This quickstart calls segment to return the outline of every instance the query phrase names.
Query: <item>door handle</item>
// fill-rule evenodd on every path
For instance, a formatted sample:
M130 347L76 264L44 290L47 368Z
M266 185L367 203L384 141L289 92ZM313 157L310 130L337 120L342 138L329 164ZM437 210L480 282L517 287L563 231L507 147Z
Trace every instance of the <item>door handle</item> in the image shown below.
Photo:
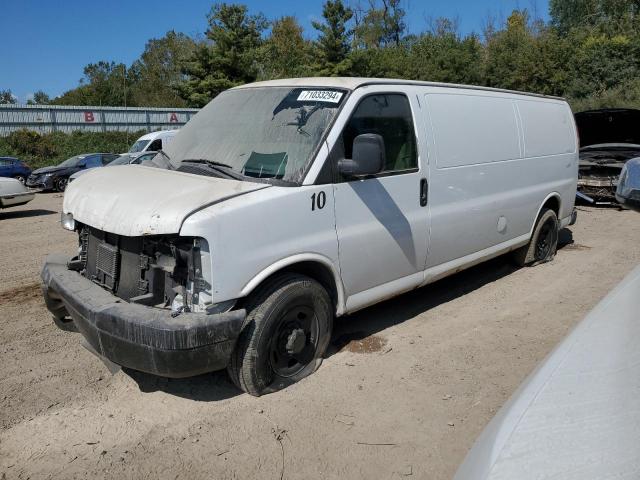
M425 206L427 205L428 199L428 182L426 178L422 178L420 181L420 206L424 207Z

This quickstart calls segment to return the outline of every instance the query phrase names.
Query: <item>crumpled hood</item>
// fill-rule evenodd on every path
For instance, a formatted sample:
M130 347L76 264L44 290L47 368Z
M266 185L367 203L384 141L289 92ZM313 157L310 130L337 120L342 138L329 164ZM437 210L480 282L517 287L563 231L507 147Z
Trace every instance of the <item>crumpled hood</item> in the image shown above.
M640 131L637 127L640 120L640 110L635 109L613 108L608 109L604 109L579 112L574 115L579 136L581 149L591 145L608 144L640 144Z
M249 192L267 187L270 185L203 176L136 165L125 165L99 169L90 175L84 175L69 184L64 196L63 209L64 213L72 213L75 220L101 230L124 236L135 236L178 233L185 218L195 211L212 204Z

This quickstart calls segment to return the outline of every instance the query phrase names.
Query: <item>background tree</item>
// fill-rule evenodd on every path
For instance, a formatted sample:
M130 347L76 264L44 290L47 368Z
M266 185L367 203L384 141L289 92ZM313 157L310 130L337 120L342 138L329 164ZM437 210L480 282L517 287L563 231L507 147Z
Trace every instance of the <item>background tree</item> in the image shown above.
M202 106L222 91L237 85L253 81L257 78L258 68L256 57L262 42L261 35L269 23L262 14L249 15L246 5L220 3L214 5L208 16L209 27L206 33L209 42L204 42L197 46L193 56L183 69L188 78L179 88L180 93L191 106Z
M551 25L558 29L561 34L566 35L574 28L587 27L597 27L604 28L610 31L617 31L630 28L640 13L640 0L549 0L549 11L551 19Z
M258 55L260 67L259 78L264 79L295 77L311 75L311 43L303 38L303 29L294 16L286 16L273 21L270 35L263 44Z
M149 40L140 58L133 63L129 70L129 75L131 81L130 90L130 101L135 104L153 107L186 107L186 101L178 94L177 87L184 78L182 71L183 66L194 53L196 46L196 42L185 34L169 31L161 38Z
M287 16L273 20L268 31L269 23L262 14L253 14L242 4L215 3L207 17L207 31L203 41L172 31L157 39L149 40L141 56L129 66L111 60L88 64L79 85L50 102L77 105L124 105L137 106L202 106L224 89L255 80L316 75L391 77L483 85L564 96L578 109L585 107L618 106L640 107L640 0L549 0L550 21L545 23L525 10L514 10L504 23L491 16L484 23L482 37L473 32L461 34L455 20L443 18L415 26L416 31L409 33L406 27L408 0L347 0L325 0L321 20L312 23L318 39L309 41L295 17ZM2 91L0 97L1 102L16 102L10 91ZM46 103L45 93L33 103Z
M27 100L27 104L32 105L45 105L50 104L51 100L48 94L41 90L37 90L33 95L33 98Z
M337 75L349 68L344 63L350 51L350 40L353 32L349 25L349 23L353 16L353 11L349 8L345 6L342 0L327 0L324 5L322 14L324 22L313 21L312 25L319 33L316 45L319 56L319 61L318 70L320 75Z
M13 104L17 103L17 99L13 95L10 89L5 89L7 90L0 90L0 104Z
M358 20L354 29L355 45L362 48L378 48L390 45L400 46L406 27L404 20L405 14L405 10L401 6L401 0L382 0L380 7L375 0L370 0L369 7Z
M84 68L84 76L80 81L79 87L68 91L56 98L50 103L64 105L83 105L116 106L137 106L135 101L130 94L130 89L137 79L129 76L125 64L105 61L89 64ZM129 95L127 98L127 90L129 90Z
M564 89L563 81L567 79L566 70L566 64L561 63L566 60L563 49L563 45L552 32L547 32L540 24L530 23L530 17L526 10L514 10L507 20L505 28L496 32L487 41L485 49L484 83L489 86L517 90L549 94L560 94Z
M406 76L410 78L422 80L469 84L480 84L483 80L482 75L483 47L479 39L476 35L461 37L457 31L457 23L451 19L443 18L437 18L431 31L418 37L410 48L409 63Z

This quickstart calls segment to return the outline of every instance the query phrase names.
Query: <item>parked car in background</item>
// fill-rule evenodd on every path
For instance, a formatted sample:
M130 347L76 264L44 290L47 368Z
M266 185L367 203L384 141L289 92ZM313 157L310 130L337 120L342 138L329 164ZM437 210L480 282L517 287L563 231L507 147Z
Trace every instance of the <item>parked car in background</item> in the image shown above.
M172 140L179 130L175 129L176 130L167 130L154 132L141 136L131 147L127 153L134 153L150 151L158 151L166 148L166 147Z
M35 198L35 192L26 188L19 180L12 178L8 178L0 177L0 208L4 208L26 204Z
M633 109L614 108L585 111L576 113L575 118L580 141L578 191L590 201L609 203L614 202L617 182L623 167L629 159L640 156L640 110Z
M77 155L68 159L56 166L44 167L33 171L27 180L26 186L31 187L41 188L44 190L53 190L63 192L66 188L70 176L79 171L104 166L115 159L120 155L108 153L91 153L89 154Z
M150 160L158 153L154 151L152 152L148 152L135 153L129 154L131 153L124 154L120 156L111 162L107 165L108 167L121 165L135 164L139 164L147 160ZM91 171L89 168L84 170L80 170L75 173L69 177L69 182L73 181L79 177Z
M18 158L10 157L0 157L0 177L8 177L18 179L23 185L31 173L31 168L25 163Z

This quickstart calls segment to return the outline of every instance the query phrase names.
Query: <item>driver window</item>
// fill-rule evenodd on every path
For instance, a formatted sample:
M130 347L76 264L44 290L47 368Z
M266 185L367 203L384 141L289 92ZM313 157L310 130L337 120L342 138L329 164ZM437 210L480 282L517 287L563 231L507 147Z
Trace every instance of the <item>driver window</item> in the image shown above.
M151 144L147 149L147 150L152 151L158 151L162 149L162 143L161 139L155 139Z
M87 168L91 168L101 166L100 156L90 156L92 157L85 158L79 165Z
M345 158L351 158L353 141L357 135L368 133L381 134L385 144L386 163L383 172L400 172L408 170L414 170L418 168L418 159L415 134L410 105L406 96L402 94L375 94L366 97L360 102L342 133Z

